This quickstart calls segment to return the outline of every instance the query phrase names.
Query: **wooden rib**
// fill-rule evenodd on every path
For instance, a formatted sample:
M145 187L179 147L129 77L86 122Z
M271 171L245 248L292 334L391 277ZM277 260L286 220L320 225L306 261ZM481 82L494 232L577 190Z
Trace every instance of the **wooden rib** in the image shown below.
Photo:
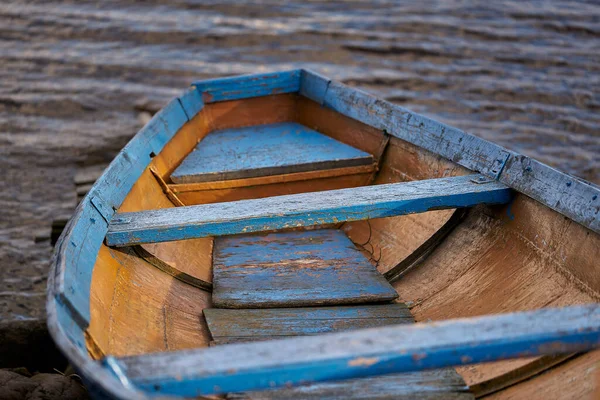
M537 358L533 361L526 364L521 367L511 370L504 374L471 386L470 387L471 392L478 398L483 397L515 385L558 365L578 355L576 354L570 354L566 355L558 355L544 356Z
M340 380L400 372L406 372L524 356L561 354L592 349L600 346L600 303L590 305L444 321L433 323L394 326L275 341L212 347L207 349L176 353L156 354L121 359L128 377L140 388L159 394L193 395L242 391L333 380Z
M365 174L345 175L341 176L297 181L267 184L265 185L231 188L188 192L182 192L178 193L178 197L187 205L193 205L261 198L301 193L317 192L319 191L357 187L367 185L372 173Z
M562 399L566 400L575 399L582 399L597 400L600 387L600 351L596 350L570 359L538 375L532 379L528 379L500 391L494 392L484 398L491 400L528 399Z
M587 234L585 229L524 196L517 195L510 206L491 213L474 210L421 265L393 284L404 301L412 301L414 305L411 310L417 320L439 320L504 312L595 302L600 300L596 287L591 286L598 270L595 260L600 256L599 237ZM459 371L470 386L499 376L534 360L517 360L475 365ZM587 265L589 278L584 281L578 277L582 265ZM570 244L574 239L579 247L565 248L565 242Z
M152 174L156 179L165 194L170 201L176 206L185 206L173 191L172 191L154 167L150 167L149 169Z
M391 269L384 274L384 276L389 282L393 282L399 279L413 268L417 266L442 243L445 238L453 231L455 227L463 221L468 211L467 209L456 209L444 225L412 253Z
M394 267L411 254L445 224L452 214L454 210L442 210L418 214L347 223L342 228L351 239L358 245L363 247L365 253L375 261L380 272L385 273ZM383 184L463 175L470 174L467 170L439 157L391 136L383 157L382 157L380 170L373 184Z
M212 182L204 182L185 184L171 184L167 186L175 193L226 189L230 189L243 187L258 186L270 184L291 182L342 176L367 173L373 172L376 168L374 164L366 165L303 172L293 173L241 179L236 179Z
M130 248L140 257L155 267L173 277L185 283L206 291L212 291L213 285L210 283L181 271L171 266L159 258L155 256L139 245L133 246Z
M380 185L302 194L206 205L182 207L133 213L119 213L111 221L106 238L107 245L123 246L142 243L170 241L200 237L238 234L303 226L311 226L346 221L352 221L422 212L434 209L468 207L478 204L500 204L508 202L511 196L510 189L492 180L483 184L475 183L485 178L476 175L397 184Z

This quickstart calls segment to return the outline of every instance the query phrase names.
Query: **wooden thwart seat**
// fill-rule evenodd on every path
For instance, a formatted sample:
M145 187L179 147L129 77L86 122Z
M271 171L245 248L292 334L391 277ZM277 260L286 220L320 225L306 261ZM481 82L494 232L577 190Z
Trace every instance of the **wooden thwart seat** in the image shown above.
M511 199L511 189L496 181L489 181L480 174L455 177L316 192L230 202L160 209L147 211L115 214L110 222L105 242L111 246L123 246L143 243L160 242L201 237L230 235L280 229L395 216L438 209L469 207L479 204L505 204Z
M263 235L246 235L215 239L213 258L213 306L223 308L250 308L289 307L350 304L373 302L387 302L399 297L393 288L368 260L341 231L334 229L278 233Z
M294 173L371 164L375 161L372 155L348 145L294 122L272 124L228 129L213 132L203 139L171 175L171 180L176 183L187 183L208 182Z
M365 377L451 366L494 361L502 359L550 354L566 354L594 349L600 340L600 304L591 304L557 309L548 308L540 310L419 324L406 324L265 342L244 343L178 352L167 352L128 357L115 360L126 379L136 386L157 394L177 394L183 396L246 391L306 382L337 381Z
M226 344L274 339L296 336L307 336L335 332L402 324L410 324L414 322L412 315L404 304L394 303L393 304L327 307L234 310L228 309L205 309L204 315L215 344ZM289 388L252 392L228 394L227 399L269 400L284 399L386 399L473 399L461 377L451 368L438 370L322 383Z

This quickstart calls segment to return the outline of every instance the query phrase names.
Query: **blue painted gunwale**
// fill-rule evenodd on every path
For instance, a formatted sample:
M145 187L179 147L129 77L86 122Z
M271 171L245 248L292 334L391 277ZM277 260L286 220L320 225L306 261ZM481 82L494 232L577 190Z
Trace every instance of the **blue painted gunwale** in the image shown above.
M419 115L340 84L332 84L331 80L307 70L287 71L287 78L281 78L285 73L261 74L264 85L249 85L243 90L228 90L239 77L197 82L185 94L174 100L134 137L130 143L116 158L76 210L57 245L49 274L47 306L49 330L55 341L82 377L93 395L125 399L147 398L143 393L122 385L115 375L90 358L85 347L83 333L89 322L89 287L93 265L109 220L149 161L146 155L161 150L160 140L169 140L171 132L178 130L177 123L183 113L189 121L204 105L202 90L207 91L206 102L225 101L279 93L298 93L350 117L385 130L392 135L452 160L460 165L494 178L596 232L600 234L599 205L600 191L597 187L563 173L537 161ZM269 76L277 83L272 89L267 89ZM75 251L67 249L73 242L82 249ZM368 107L370 115L360 112L359 107ZM464 148L468 142L476 151ZM338 100L331 98L337 94L341 96ZM165 132L159 127L165 125ZM450 137L445 136L450 129Z
M56 245L48 282L47 317L49 330L54 340L77 370L89 384L91 390L117 398L146 398L143 394L132 389L123 388L111 373L89 357L85 344L84 333L90 321L90 291L92 272L98 252L108 229L108 222L121 204L154 155L159 153L167 142L178 132L180 128L200 111L203 106L199 93L195 90L189 90L180 96L172 100L141 129L114 159L78 206Z
M324 191L211 204L188 206L138 212L119 213L112 219L106 236L106 243L110 246L122 246L178 240L211 236L221 236L306 226L312 226L349 221L388 217L439 209L469 207L481 204L504 204L511 200L511 190L504 185L495 181L477 184L482 175L463 176Z
M321 335L246 344L234 344L181 352L159 353L118 359L129 380L138 387L157 394L172 394L190 396L254 390L316 382L357 378L487 362L511 358L584 351L600 346L600 303L559 309L549 309L410 325L400 325Z
M222 101L234 100L278 94L289 93L297 93L300 89L300 80L301 70L297 69L295 70L238 76L194 82L193 85L200 94L205 104Z

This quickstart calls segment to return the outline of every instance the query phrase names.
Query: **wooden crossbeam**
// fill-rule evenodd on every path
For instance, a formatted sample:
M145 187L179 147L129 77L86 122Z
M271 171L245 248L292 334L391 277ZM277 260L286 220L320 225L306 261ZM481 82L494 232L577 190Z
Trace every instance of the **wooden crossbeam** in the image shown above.
M110 246L123 246L145 243L170 241L211 236L220 236L305 226L312 226L325 224L395 216L432 210L467 207L479 204L500 204L508 202L511 197L511 190L499 182L487 180L479 175L465 176L362 187L273 197L258 199L116 214L111 220L106 237L106 243Z
M272 341L236 344L186 351L159 353L121 358L116 363L129 382L141 389L159 394L172 394L189 397L207 394L244 391L325 381L332 381L477 363L520 357L569 353L589 350L600 346L600 303L554 309L544 309L533 311L410 325L399 325L323 335Z

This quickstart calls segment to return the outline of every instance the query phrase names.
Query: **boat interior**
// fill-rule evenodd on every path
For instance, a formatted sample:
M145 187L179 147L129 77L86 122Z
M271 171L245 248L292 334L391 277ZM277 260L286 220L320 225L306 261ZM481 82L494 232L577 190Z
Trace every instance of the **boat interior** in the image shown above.
M121 358L249 342L450 319L600 302L600 242L598 234L525 195L507 188L486 189L496 184L457 163L336 111L298 93L271 93L257 97L218 100L205 97L202 109L175 133L158 152L149 152L150 161L116 210L116 215L199 205L231 203L229 217L236 217L238 201L264 199L266 208L272 199L295 203L320 193L316 201L324 208L329 200L323 192L406 183L427 184L432 194L446 194L446 182L472 186L483 194L466 204L435 200L425 208L401 213L392 211L385 217L336 218L310 223L294 220L281 227L267 224L216 235L187 238L183 236L158 241L115 238L111 243L111 228L94 261L89 296L89 325L85 333L85 345L92 359ZM438 369L222 395L238 399L319 398L556 398L581 398L595 390L599 351L585 353L536 356Z

